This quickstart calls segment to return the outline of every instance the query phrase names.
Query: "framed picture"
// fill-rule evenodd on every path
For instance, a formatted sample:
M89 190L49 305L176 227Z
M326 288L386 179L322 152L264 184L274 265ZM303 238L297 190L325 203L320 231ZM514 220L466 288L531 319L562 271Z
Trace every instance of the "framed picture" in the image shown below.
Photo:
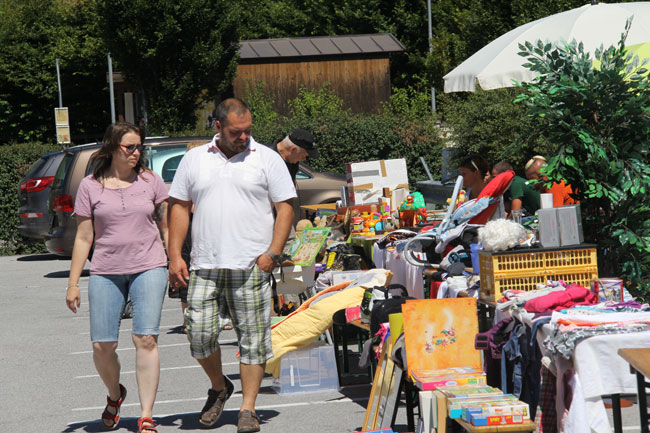
M475 298L456 298L449 299L408 300L402 307L406 355L409 374L413 371L421 371L464 366L469 366L481 370L481 360L480 353L474 346L474 339L478 331L478 323Z
M289 253L291 256L295 266L309 266L313 263L326 240L330 231L330 227L307 227L293 243L290 248Z

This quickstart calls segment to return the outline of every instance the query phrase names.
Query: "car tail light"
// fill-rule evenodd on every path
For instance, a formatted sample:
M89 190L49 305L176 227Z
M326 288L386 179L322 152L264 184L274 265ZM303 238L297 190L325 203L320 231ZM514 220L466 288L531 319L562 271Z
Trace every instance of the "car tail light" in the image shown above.
M53 210L56 212L74 212L74 205L72 197L69 195L61 195L54 198L53 203Z
M44 177L40 177L28 179L21 183L20 187L21 191L25 192L30 193L41 191L50 186L53 182L55 176L48 176Z

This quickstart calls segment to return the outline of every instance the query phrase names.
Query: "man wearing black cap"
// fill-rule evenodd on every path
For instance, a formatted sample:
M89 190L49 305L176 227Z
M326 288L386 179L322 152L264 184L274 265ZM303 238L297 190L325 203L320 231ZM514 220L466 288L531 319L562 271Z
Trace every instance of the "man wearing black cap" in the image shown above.
M318 158L319 153L315 146L313 135L308 131L304 129L296 129L283 139L273 143L270 147L281 155L286 164L292 179L295 185L296 179L296 175L299 168L299 162L304 161L307 157L314 158Z

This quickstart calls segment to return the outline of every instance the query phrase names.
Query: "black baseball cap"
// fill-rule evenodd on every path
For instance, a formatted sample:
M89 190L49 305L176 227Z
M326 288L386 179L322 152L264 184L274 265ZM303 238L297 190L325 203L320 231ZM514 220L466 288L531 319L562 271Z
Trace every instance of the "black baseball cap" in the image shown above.
M308 131L304 129L297 129L290 133L288 137L291 142L296 145L306 150L310 158L319 158L319 153L314 142L314 136Z

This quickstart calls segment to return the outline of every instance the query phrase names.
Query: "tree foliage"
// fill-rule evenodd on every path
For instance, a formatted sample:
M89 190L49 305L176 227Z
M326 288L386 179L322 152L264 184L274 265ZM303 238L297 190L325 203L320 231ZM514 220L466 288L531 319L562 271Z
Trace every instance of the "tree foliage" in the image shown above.
M444 111L443 120L445 125L449 127L448 144L456 149L455 154L457 159L472 154L479 154L491 164L505 159L522 175L525 163L531 155L540 154L545 155L551 151L551 147L534 126L538 119L529 117L525 107L514 102L516 97L521 93L520 89L505 88L487 91L478 90L473 93L440 95L440 105Z
M347 162L383 159L406 158L410 184L414 189L417 181L427 179L426 174L419 159L421 155L431 168L434 176L440 175L443 142L437 123L426 110L421 117L404 116L400 114L410 108L395 103L396 112L389 107L378 114L353 113L343 108L343 101L333 93L327 85L319 89L311 90L302 89L297 97L290 101L291 113L287 116L281 116L272 111L273 103L272 95L264 92L263 85L258 84L247 97L250 105L253 119L253 135L258 142L270 143L297 128L305 128L313 133L321 155L318 159L308 161L316 170L343 173Z
M521 86L528 91L518 98L528 109L531 116L541 120L535 124L541 134L557 147L546 169L550 179L557 180L563 179L578 191L577 198L581 201L586 239L599 244L601 274L617 276L622 274L634 288L641 288L647 297L650 292L650 84L645 66L640 66L638 59L628 55L624 45L626 32L618 45L596 51L595 56L601 67L595 68L589 54L584 53L582 45L573 41L562 46L553 46L539 41L521 46L522 55L528 58L527 68L542 74L540 80Z
M106 91L105 68L101 46L101 40L97 38L95 29L96 21L88 2L64 2L48 0L33 0L24 2L0 1L0 143L23 140L54 140L54 107L58 107L58 89L56 73L56 59L60 58L61 82L64 106L68 106L72 132L82 139L100 125L105 128L108 103L108 95Z
M212 0L151 1L147 0L97 0L97 13L101 18L102 35L118 66L131 83L135 84L145 95L150 124L157 129L175 131L193 127L196 121L195 114L199 97L206 88L208 99L228 90L235 73L240 30L239 5L235 2Z

